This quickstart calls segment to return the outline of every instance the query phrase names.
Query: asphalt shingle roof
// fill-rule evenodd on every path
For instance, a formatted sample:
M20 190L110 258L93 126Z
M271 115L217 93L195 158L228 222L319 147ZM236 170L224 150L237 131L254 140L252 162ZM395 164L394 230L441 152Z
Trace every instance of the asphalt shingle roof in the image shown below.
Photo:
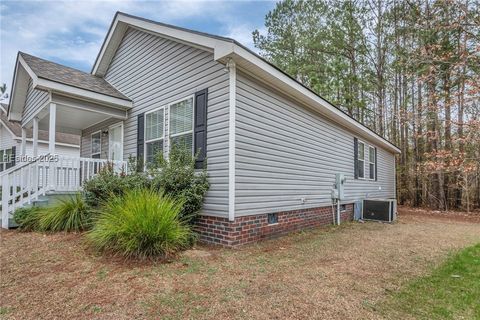
M37 77L53 81L75 87L121 99L130 101L130 99L121 93L108 83L105 79L76 69L65 66L46 60L21 52L20 54L24 60L33 71Z

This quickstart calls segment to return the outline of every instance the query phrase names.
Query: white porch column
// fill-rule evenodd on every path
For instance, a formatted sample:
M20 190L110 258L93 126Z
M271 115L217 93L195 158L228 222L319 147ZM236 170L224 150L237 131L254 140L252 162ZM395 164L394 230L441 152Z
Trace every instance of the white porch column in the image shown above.
M26 155L26 129L27 128L23 127L21 129L21 155L22 157Z
M39 121L37 117L36 116L33 120L33 157L37 157L38 155L38 121Z
M52 155L56 154L55 153L55 147L56 127L56 104L54 103L50 103L49 114L49 153Z
M55 149L56 127L56 103L50 103L49 112L49 151L51 157L55 154ZM56 163L53 162L53 158L51 158L50 163L50 171L49 180L50 190L56 190L57 174Z

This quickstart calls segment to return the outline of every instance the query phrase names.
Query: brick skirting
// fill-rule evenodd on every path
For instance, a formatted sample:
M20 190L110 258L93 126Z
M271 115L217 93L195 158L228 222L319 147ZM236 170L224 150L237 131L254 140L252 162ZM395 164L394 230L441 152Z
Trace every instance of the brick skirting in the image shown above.
M268 224L267 218L268 214L264 214L236 217L235 221L231 222L226 218L202 215L196 220L195 229L198 233L201 242L212 244L217 244L228 247L233 247L285 234L293 231L332 224L333 220L331 205L326 207L322 207L282 212L278 212L278 223L272 224ZM353 204L347 204L345 211L341 213L341 221L349 221L353 219Z

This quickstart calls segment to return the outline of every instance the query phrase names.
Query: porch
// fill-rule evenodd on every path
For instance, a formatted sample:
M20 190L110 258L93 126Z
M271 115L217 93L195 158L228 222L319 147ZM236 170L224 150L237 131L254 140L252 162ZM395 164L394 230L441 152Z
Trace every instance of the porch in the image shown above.
M84 183L98 173L104 167L111 164L116 171L127 170L127 164L123 159L123 123L132 104L130 100L108 84L105 80L86 73L19 52L15 73L11 101L8 112L9 120L20 122L22 135L20 149L15 156L17 160L14 167L0 173L2 191L1 196L2 228L8 228L10 220L15 209L27 205L32 205L40 196L53 193L74 192L81 190ZM60 133L81 135L84 130L104 121L113 121L121 125L111 128L111 133L107 130L101 134L109 136L108 153L102 160L98 153L91 152L88 157L68 157L58 154L56 147L56 136ZM48 154L39 154L38 143L40 130L48 131ZM27 130L32 130L33 154L26 155L26 142ZM92 138L92 152L99 141Z

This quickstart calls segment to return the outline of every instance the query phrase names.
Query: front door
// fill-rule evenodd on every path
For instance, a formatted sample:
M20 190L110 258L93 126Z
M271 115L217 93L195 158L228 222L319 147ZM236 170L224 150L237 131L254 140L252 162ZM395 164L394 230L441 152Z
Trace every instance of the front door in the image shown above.
M108 159L111 160L123 160L123 125L124 124L120 123L109 127L109 152Z

